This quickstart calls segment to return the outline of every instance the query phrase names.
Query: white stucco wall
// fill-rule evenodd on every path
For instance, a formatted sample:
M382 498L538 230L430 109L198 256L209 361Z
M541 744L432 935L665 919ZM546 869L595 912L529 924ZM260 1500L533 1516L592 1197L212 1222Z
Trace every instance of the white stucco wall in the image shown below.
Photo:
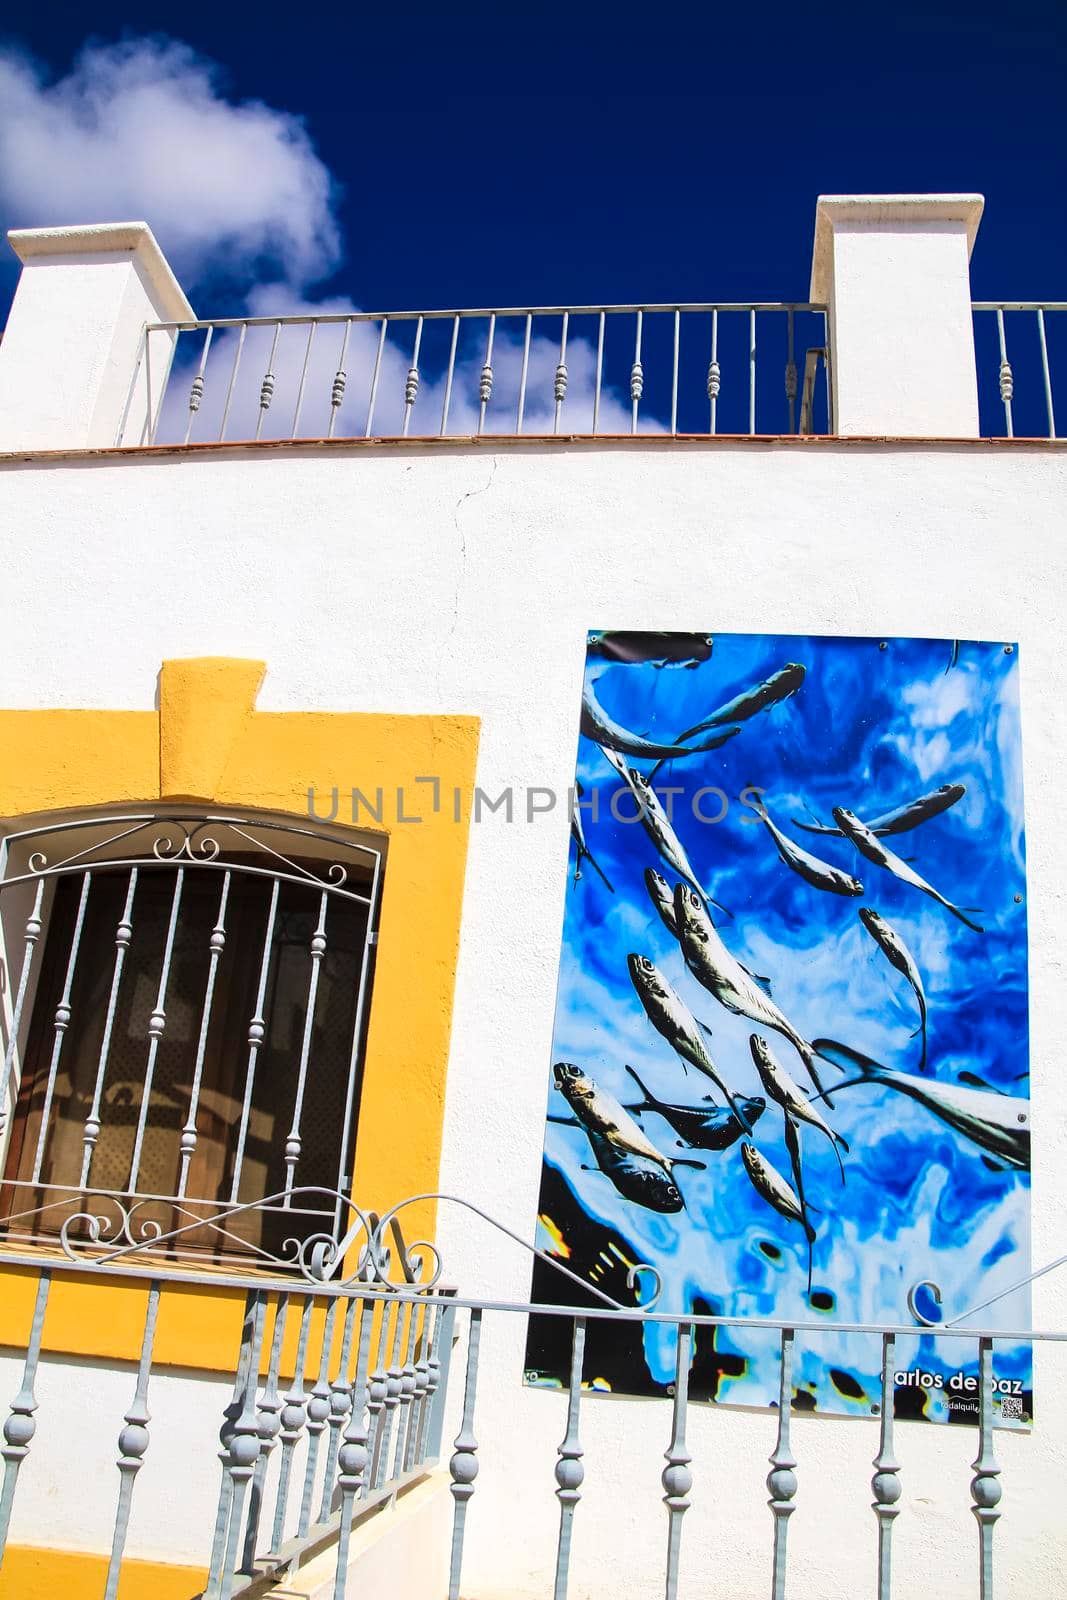
M1040 448L644 444L632 447L390 448L11 464L3 472L4 587L0 596L0 704L149 708L161 657L219 653L268 659L261 709L476 712L483 719L478 778L484 790L543 784L563 795L572 777L585 632L592 626L1020 639L1029 869L1034 1130L1033 1251L1035 1266L1061 1251L1067 1184L1067 1087L1059 1056L1066 1016L1061 935L1067 889L1062 797L1067 769L1067 663L1062 644L1067 456ZM567 818L563 807L528 826L489 816L472 829L449 1080L442 1187L467 1194L528 1238L533 1236L567 856ZM487 1317L477 1426L483 1466L470 1512L466 1596L544 1595L555 1553L554 1461L564 1422L561 1395L521 1389L522 1329ZM573 1595L643 1596L659 1585L666 1534L659 1479L670 1419L662 1403L590 1399L582 1408L587 1479L575 1531ZM695 1484L685 1530L682 1592L740 1600L765 1589L771 1534L764 1479L775 1427L769 1415L694 1408L689 1429ZM801 1489L790 1529L793 1600L870 1592L874 1534L869 1483L877 1426L798 1417L793 1433ZM1059 1489L1067 1462L1067 1352L1049 1347L1036 1351L1039 1420L1032 1437L997 1435L1005 1493L997 1536L1001 1594L1019 1600L1054 1590L1067 1576ZM904 1496L894 1552L900 1594L973 1595L975 1528L967 1508L973 1438L962 1430L898 1425ZM529 1264L506 1240L443 1217L448 1277L465 1288L522 1299L529 1286ZM1067 1276L1035 1286L1035 1324L1067 1327ZM168 1503L146 1474L138 1488L138 1518ZM336 773L342 792L361 774Z

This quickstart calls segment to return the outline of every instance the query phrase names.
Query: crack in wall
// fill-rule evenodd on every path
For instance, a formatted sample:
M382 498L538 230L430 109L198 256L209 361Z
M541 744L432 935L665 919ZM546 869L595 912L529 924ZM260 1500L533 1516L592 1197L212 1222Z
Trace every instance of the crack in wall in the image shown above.
M490 488L494 480L500 459L495 455L492 459L490 473L485 486L465 492L457 501L453 510L453 522L460 539L460 557L453 598L451 625L448 630L447 641L451 641L457 628L459 599L466 565L466 538L459 519L460 508L470 499L486 493Z

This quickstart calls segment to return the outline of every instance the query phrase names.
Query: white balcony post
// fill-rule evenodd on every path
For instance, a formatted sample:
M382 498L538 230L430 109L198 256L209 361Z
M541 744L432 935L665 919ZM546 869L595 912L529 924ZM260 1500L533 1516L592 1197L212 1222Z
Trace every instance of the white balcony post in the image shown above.
M970 298L969 260L984 202L979 194L821 196L817 202L810 299L829 306L835 432L843 436L976 437L979 431L976 372Z
M23 266L0 349L0 451L75 449L147 442L175 341L171 334L156 334L145 344L146 323L192 320L193 312L146 222L11 231L7 237Z

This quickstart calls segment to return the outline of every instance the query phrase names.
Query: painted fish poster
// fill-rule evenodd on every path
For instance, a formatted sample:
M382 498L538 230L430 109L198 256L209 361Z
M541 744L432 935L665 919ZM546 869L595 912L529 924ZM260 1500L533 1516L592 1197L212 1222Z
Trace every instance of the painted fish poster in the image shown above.
M1001 1425L1026 1426L1033 1414L1027 1278L1030 1270L1026 885L1017 651L1013 643L892 638L590 632L582 695L563 944L551 1063L537 1244L558 1263L625 1306L644 1296L627 1278L634 1263L656 1269L660 1312L828 1324L825 1332L797 1335L793 1407L835 1415L879 1412L881 1344L876 1335L834 1333L830 1323L921 1326L994 1303L970 1324L1021 1330L995 1347L995 1407ZM975 1424L978 1343L926 1332L897 1340L896 1416ZM752 1407L778 1403L778 1334L745 1323L696 1329L691 1397ZM675 1332L671 1323L590 1321L584 1379L595 1389L662 1395L674 1380ZM554 1386L567 1380L571 1328L563 1318L530 1317L526 1382ZM543 1261L535 1266L533 1301L572 1304L583 1292Z

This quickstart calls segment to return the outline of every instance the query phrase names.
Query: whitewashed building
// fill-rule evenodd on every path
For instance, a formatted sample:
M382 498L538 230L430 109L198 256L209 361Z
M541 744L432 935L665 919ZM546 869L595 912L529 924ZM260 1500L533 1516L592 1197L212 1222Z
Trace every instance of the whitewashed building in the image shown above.
M1065 377L1053 307L972 307L968 271L980 196L824 197L816 208L810 300L798 305L517 309L200 322L143 222L12 233L23 269L0 349L3 588L0 600L0 780L5 1155L0 1223L0 1401L5 1409L1 1598L377 1594L478 1599L564 1595L860 1596L1033 1597L1067 1580L1060 1486L1067 1458L1067 1268L1033 1284L1036 1419L1031 1432L945 1427L796 1415L784 1438L772 1413L703 1405L523 1386L524 1351L568 849L578 694L588 628L1019 639L1023 661L1033 1115L1033 1267L1063 1256L1067 1093L1061 1063L1067 694L1064 441L1056 436L1054 385ZM994 1308L970 1320L970 1345L999 1326Z

